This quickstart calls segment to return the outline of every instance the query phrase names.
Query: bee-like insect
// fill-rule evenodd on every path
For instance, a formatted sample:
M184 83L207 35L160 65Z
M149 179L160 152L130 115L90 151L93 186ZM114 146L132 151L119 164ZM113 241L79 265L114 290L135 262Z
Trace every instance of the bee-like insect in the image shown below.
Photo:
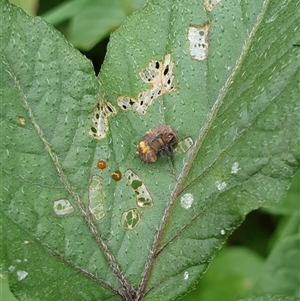
M153 128L146 132L146 133L138 144L137 147L138 154L141 160L146 163L154 163L157 159L157 154L159 153L163 156L165 155L169 156L173 156L173 150L172 145L178 141L178 137L176 133L172 127L167 125L160 125Z

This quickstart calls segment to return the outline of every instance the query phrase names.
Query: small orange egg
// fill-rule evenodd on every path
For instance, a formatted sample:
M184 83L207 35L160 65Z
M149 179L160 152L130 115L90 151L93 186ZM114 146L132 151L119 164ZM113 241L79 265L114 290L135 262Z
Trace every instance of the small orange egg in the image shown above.
M121 172L119 171L114 171L112 175L112 179L116 181L117 181L121 180L122 176Z
M106 162L102 160L99 160L97 163L97 167L100 169L102 169L106 168Z

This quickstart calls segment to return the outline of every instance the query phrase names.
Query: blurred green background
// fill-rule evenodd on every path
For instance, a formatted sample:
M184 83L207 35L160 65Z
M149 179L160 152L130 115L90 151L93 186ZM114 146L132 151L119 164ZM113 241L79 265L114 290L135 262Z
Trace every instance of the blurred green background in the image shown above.
M198 287L180 300L187 301L197 300L206 301L213 301L217 300L230 301L251 296L256 292L261 292L258 288L258 282L263 281L263 275L267 272L266 263L275 246L291 233L287 233L293 223L298 224L300 213L299 197L300 193L300 169L296 175L288 192L280 204L272 208L253 211L248 215L243 223L231 236L224 247L217 253L207 272L199 282ZM146 0L73 0L67 1L55 0L51 1L25 0L9 1L19 6L32 15L38 15L43 17L65 35L68 41L72 44L92 61L95 69L95 73L98 74L106 52L106 47L109 40L109 34L119 27L126 17L135 11L141 9ZM16 300L10 291L7 280L0 273L0 296L2 301L12 301ZM277 286L271 283L270 285Z

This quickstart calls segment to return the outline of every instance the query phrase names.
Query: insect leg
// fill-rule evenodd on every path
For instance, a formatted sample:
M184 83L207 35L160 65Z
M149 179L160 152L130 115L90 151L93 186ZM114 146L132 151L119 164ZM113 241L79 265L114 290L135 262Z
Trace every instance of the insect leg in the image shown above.
M159 152L162 157L164 157L164 155L169 156L173 156L173 150L171 146L166 146L162 148Z
M150 145L152 143L156 140L163 136L163 133L159 133L155 135L153 137L147 141L146 145Z

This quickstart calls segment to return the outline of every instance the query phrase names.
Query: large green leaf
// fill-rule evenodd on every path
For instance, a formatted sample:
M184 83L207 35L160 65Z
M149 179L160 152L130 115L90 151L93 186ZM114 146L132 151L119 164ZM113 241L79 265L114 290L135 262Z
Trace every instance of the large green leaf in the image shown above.
M275 295L279 295L294 296L300 299L300 289L299 285L300 281L300 263L299 259L300 241L299 225L300 223L299 216L296 214L288 219L285 226L281 229L280 234L272 250L262 268L262 270L254 288L255 294L260 295L271 293Z
M5 2L0 2L3 21L1 44L1 85L2 107L1 114L2 176L1 205L4 228L1 250L3 273L9 277L12 291L21 299L48 300L88 300L109 298L113 300L170 300L190 290L206 269L214 254L249 211L259 207L272 205L280 200L299 164L298 110L300 50L292 46L295 42L294 32L297 27L296 2L291 0L282 5L281 1L242 2L228 1L218 3L209 11L197 1L149 1L142 11L131 16L112 36L106 59L98 79L94 76L91 64L40 18L33 18ZM172 159L160 158L150 166L141 162L136 154L136 145L148 129L161 123L171 124L181 138L194 144L183 154L180 142ZM142 81L139 73L148 67L155 73L164 62L167 66L154 80L153 86ZM106 161L106 169L97 168L98 159ZM141 99L142 91L145 97L143 105L133 99ZM100 98L101 109L92 113ZM124 110L124 102L127 109L131 107L137 111ZM142 77L150 78L145 70ZM88 134L93 132L97 139Z
M291 215L289 214L296 214L300 215L300 206L299 202L300 188L300 170L299 168L294 177L288 194L283 198L281 202L267 209L272 213L277 214Z
M238 301L298 301L299 299L295 297L286 296L276 295L267 295L263 296L255 297L245 299L241 299Z
M205 275L197 287L197 289L191 292L182 299L184 301L192 301L196 300L207 301L217 300L228 301L237 300L241 298L241 297L252 296L252 289L260 273L263 262L262 258L253 251L244 247L224 247L221 251L217 253L215 258Z
M71 1L66 1L57 6L42 16L53 25L57 25L64 21L69 21L68 29L66 33L70 42L78 48L87 50L91 48L102 39L106 37L123 22L127 15L140 8L144 4L145 0L112 0L108 1L82 0L69 0Z

